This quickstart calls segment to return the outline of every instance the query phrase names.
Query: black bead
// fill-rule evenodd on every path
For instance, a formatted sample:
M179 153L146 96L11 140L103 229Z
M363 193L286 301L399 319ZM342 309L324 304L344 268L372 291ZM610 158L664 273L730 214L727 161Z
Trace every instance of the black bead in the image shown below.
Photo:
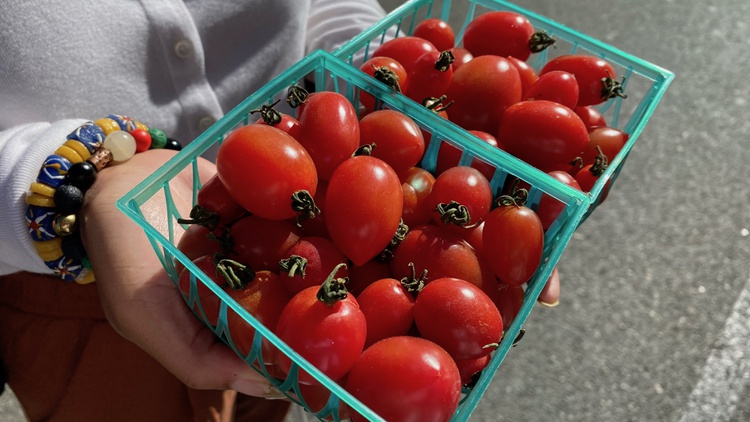
M54 195L55 207L57 212L63 215L68 215L77 213L83 203L84 198L84 194L78 187L68 184L61 184L56 190Z
M69 169L66 178L66 183L77 187L84 192L92 186L96 179L97 171L95 166L88 162L84 161L72 165Z
M68 258L76 260L82 260L88 256L86 251L79 231L76 231L68 236L62 237L61 248L64 255Z
M167 140L166 144L163 149L167 149L179 151L183 148L179 141L176 140L168 137Z

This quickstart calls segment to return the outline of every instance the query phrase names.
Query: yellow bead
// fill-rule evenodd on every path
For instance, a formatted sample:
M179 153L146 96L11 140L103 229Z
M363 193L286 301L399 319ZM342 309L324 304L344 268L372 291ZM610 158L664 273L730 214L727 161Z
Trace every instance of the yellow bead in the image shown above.
M63 253L61 249L57 250L55 250L45 251L39 252L39 255L43 261L53 261L58 259L63 256Z
M140 122L136 121L134 122L137 129L142 129L148 131L148 126Z
M34 193L51 198L53 198L56 191L56 189L50 186L43 183L37 182L33 182L30 187L31 192Z
M82 157L73 149L65 145L61 145L54 153L65 158L69 161L74 164L84 161L83 157Z
M75 280L77 284L87 284L91 283L95 281L95 278L93 270L89 270L87 271L83 270Z
M103 118L95 121L94 123L101 128L105 135L108 135L113 132L121 130L119 124L114 120L110 118Z
M83 160L87 160L91 154L88 149L84 144L79 141L71 139L67 141L64 145L65 146L72 149L81 156Z
M54 239L42 241L37 241L33 242L36 249L40 254L44 252L59 251L62 256L61 242L62 244L62 238L54 238Z
M30 205L34 205L43 207L54 208L55 204L54 199L51 197L41 195L36 193L33 193L26 196L26 203Z

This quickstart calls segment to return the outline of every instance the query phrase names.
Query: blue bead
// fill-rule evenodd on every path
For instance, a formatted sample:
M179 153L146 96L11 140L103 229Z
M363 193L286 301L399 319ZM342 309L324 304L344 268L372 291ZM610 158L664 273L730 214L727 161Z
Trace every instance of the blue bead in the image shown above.
M105 138L105 134L100 127L92 122L87 122L68 135L67 139L77 140L85 145L89 152L93 152L99 147L100 147Z
M113 114L106 116L115 121L119 125L121 130L128 132L132 131L132 130L136 129L135 121L129 117Z
M62 156L52 154L46 159L41 169L37 178L38 182L43 183L52 187L56 188L63 183L70 167L73 164Z
M50 240L58 237L53 227L57 213L51 208L29 205L26 212L26 218L31 238L35 241L41 241Z
M45 264L66 282L73 282L76 278L85 268L81 262L62 255L59 259L51 261L45 261Z

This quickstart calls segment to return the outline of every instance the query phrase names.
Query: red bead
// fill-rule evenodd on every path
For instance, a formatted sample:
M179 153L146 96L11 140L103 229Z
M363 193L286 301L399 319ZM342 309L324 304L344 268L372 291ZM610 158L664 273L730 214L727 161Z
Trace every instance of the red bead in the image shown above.
M134 138L136 142L136 153L144 152L150 148L152 141L151 136L147 130L141 129L135 129L129 132Z

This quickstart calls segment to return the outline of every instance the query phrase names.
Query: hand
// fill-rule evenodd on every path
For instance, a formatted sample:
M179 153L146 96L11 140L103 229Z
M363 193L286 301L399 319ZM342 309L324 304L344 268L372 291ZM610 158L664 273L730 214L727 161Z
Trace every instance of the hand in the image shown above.
M96 274L96 282L106 316L114 329L158 360L161 364L189 387L197 389L233 389L248 395L272 398L277 398L279 394L266 379L256 372L196 318L163 268L142 229L115 206L116 201L174 155L174 151L154 150L137 154L126 163L109 167L99 173L96 183L87 193L81 226L84 241ZM187 215L191 206L192 192L192 175L188 168L172 180L170 188L175 202L182 215ZM142 207L144 214L155 217L149 220L167 224L164 200L161 193ZM216 172L212 163L201 159L199 163L200 174L204 182ZM175 230L176 235L183 230Z

